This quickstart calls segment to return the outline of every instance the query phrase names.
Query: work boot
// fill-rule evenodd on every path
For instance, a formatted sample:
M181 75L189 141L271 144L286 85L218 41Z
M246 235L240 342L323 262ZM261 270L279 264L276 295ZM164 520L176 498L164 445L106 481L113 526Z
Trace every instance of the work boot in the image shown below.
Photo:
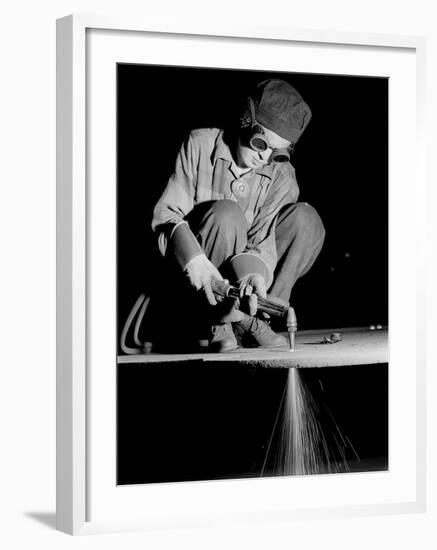
M209 351L218 353L230 351L238 348L238 344L231 325L230 322L226 324L219 324L211 326L211 337L209 341Z
M251 347L275 348L288 345L285 337L274 332L266 322L257 317L253 317L245 314L243 319L239 322L235 324L237 334L241 336L242 341L245 343L247 338Z

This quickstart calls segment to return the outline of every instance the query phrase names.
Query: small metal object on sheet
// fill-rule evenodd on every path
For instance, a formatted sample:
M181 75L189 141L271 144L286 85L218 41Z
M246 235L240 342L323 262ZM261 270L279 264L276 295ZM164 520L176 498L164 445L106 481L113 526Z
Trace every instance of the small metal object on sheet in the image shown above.
M326 336L325 335L322 343L325 344L333 344L342 341L342 334L340 333L333 333L328 337Z

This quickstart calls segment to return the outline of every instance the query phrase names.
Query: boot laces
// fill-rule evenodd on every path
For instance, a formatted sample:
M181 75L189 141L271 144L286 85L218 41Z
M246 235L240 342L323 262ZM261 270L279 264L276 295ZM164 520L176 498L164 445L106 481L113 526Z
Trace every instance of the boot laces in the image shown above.
M225 324L220 324L216 325L212 325L211 327L211 331L214 337L215 336L219 336L228 332L228 326Z
M254 317L251 325L249 329L250 334L254 336L258 336L266 334L266 333L269 334L273 332L270 328L268 324L264 321L256 317Z

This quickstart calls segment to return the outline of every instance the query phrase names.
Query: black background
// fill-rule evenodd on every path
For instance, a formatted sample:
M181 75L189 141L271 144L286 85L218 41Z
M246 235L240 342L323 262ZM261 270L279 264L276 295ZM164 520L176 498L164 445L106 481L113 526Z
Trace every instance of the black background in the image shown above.
M281 77L294 85L312 109L313 118L296 147L292 159L301 193L299 200L311 203L322 217L327 234L323 250L310 272L297 282L290 299L296 311L300 329L366 326L388 322L388 79L378 78L130 65L118 65L117 133L118 199L117 296L119 330L138 295L152 289L159 255L150 226L153 208L173 169L175 157L184 138L191 129L203 127L225 127L238 117L243 99L255 83L268 77ZM118 365L117 406L118 438L118 484L258 476L286 379L286 370L206 367L199 365L190 367ZM377 366L306 369L302 376L321 408L326 404L362 459L356 469L383 469L387 467L388 441L388 368ZM161 328L171 333L179 328L170 313L167 325ZM331 415L321 412L320 420L326 424ZM185 312L184 322L190 323L189 312Z

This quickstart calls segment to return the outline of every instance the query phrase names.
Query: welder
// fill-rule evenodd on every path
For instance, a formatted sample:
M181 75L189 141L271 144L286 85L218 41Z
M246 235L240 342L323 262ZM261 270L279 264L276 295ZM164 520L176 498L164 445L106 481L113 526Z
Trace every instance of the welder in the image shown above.
M224 352L238 348L237 338L258 347L279 347L287 344L283 336L273 331L264 317L257 312L257 297L266 298L266 293L288 304L295 281L310 269L322 248L325 233L322 221L314 208L306 203L298 202L299 190L294 169L290 161L295 146L311 119L310 107L292 85L281 79L268 79L259 83L247 97L240 119L232 129L205 128L193 130L184 141L176 159L174 170L162 195L154 208L152 227L157 234L159 249L164 257L173 259L168 268L184 273L188 292L193 288L208 307L190 310L190 315L203 316L200 324L208 324L210 351ZM247 301L247 310L224 307L213 290L214 281L225 279L239 287L241 302Z

